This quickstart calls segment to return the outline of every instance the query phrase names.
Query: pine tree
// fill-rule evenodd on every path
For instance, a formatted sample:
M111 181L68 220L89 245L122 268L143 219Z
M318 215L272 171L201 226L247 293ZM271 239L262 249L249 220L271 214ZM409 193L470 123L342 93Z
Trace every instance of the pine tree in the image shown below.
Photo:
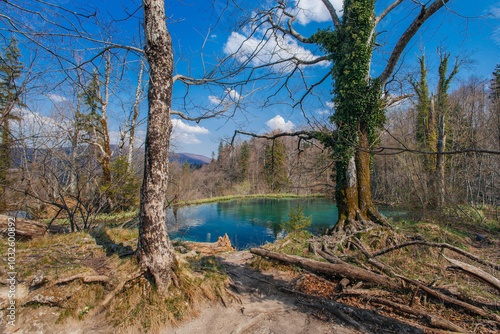
M244 141L241 145L238 160L239 170L238 177L238 181L241 182L245 180L246 180L249 168L250 152L250 147L247 141Z
M20 60L21 54L15 39L12 39L8 46L4 50L3 54L0 61L0 96L1 120L1 133L0 160L0 184L3 185L7 182L7 172L11 165L11 152L12 138L10 130L10 122L19 118L13 115L12 111L15 106L25 106L21 101L21 90L15 82L22 75L23 66Z
M267 145L265 152L265 163L264 165L265 179L271 190L279 192L288 190L289 185L290 181L288 178L286 170L286 149L283 143L279 140L274 140L272 145Z

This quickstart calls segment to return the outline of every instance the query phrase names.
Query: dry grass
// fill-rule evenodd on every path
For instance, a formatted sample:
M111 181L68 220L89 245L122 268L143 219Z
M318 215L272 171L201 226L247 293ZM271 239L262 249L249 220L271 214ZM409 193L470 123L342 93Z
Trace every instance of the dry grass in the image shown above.
M17 242L17 265L18 277L23 285L29 287L35 278L41 275L45 277L26 297L20 310L21 314L24 309L33 311L40 307L47 307L45 301L51 301L50 311L59 313L56 323L62 325L72 323L76 320L85 321L91 312L117 284L139 268L134 257L129 256L120 260L118 253L125 249L134 249L137 242L137 230L113 228L94 231L90 234L82 232L44 237L26 242ZM175 270L180 281L180 287L175 287L172 283L167 297L162 297L156 293L154 286L144 277L128 282L122 292L116 295L106 309L106 318L115 328L116 332L124 333L131 332L144 332L155 333L196 314L201 305L207 302L219 302L226 297L225 292L227 277L222 271L215 258L202 258L198 257L188 261L180 259ZM104 275L110 277L109 282L84 283L78 279L68 283L51 286L53 282L80 273L91 275ZM0 251L4 258L7 251L5 243L0 243ZM35 294L44 296L41 302L34 299Z
M425 285L440 289L440 291L459 299L494 312L500 312L500 307L497 306L500 294L493 288L460 272L445 270L451 265L442 255L476 266L499 278L500 272L481 265L450 250L420 245L413 245L384 254L376 258L393 268L396 273L418 281ZM428 221L420 223L404 222L393 223L394 229L390 230L383 228L371 230L358 236L369 252L373 254L385 248L411 240L418 239L439 243L447 243L494 263L500 264L498 233L485 234L491 242L487 243L476 241L470 233L468 224L459 225L452 221L443 220L439 222ZM428 297L419 290L412 300L415 289L407 285L390 292L389 299L407 305L413 304L414 307L445 317L472 332L477 327L479 333L490 333L489 329L483 326L486 322L457 308L444 306L441 302ZM308 246L312 241L321 244L325 239L303 235L288 236L264 247L271 250L324 261L309 250ZM369 266L365 257L352 243L346 242L342 245L330 246L329 250L347 262L359 265L363 263L367 270ZM258 257L253 262L253 266L267 270L272 266L283 270L287 270L280 263ZM340 294L335 298L352 306L370 308L365 301L352 297L344 297ZM387 308L387 315L397 318L397 314ZM488 231L488 227L475 227L483 232Z

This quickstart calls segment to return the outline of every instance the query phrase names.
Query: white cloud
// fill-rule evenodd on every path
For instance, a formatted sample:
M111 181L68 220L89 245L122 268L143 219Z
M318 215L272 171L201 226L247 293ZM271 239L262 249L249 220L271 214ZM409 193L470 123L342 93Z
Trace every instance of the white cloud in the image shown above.
M295 0L295 4L297 9L295 12L297 19L300 24L305 25L311 22L324 22L331 21L331 17L328 11L321 0ZM336 10L338 16L341 16L340 12L342 11L343 5L343 0L329 0L330 2Z
M195 134L208 134L209 130L205 128L198 125L193 126L185 123L182 120L178 119L172 119L172 122L174 127L174 131L176 130L180 132L183 132Z
M266 124L269 128L271 130L277 130L279 129L286 132L291 130L295 125L290 121L285 122L284 118L282 116L278 115L266 122Z
M276 35L266 40L264 40L258 35L247 38L246 36L237 32L232 32L227 41L224 47L224 52L229 55L234 54L237 59L242 63L248 61L251 57L251 63L255 66L264 65L281 61L295 57L304 61L312 61L320 57L315 55L310 51L298 45L298 41L287 35ZM290 71L296 66L290 62L284 62L276 65L277 69L286 72ZM325 67L330 65L328 61L322 61L316 65Z
M19 117L20 121L12 121L11 126L13 136L24 140L24 144L30 147L37 147L54 146L67 145L67 132L73 125L69 122L65 122L64 119L58 119L41 115L37 112L33 112L26 108L15 108L12 113Z
M227 105L233 102L235 102L239 100L241 96L240 95L236 90L228 88L227 87L222 98L222 99L218 97L212 95L208 96L208 98L211 104L217 105L221 105L222 104Z
M231 99L233 101L238 101L236 100L240 99L240 95L236 90L232 89L226 89L225 93L226 93L230 100Z
M202 142L195 135L202 134L208 134L211 132L205 128L198 125L193 126L185 123L179 119L172 119L173 126L173 130L172 137L177 141L184 144L198 144Z
M333 102L328 102L327 100L326 104L328 108L329 106L329 108L334 109L335 107L335 103Z
M331 111L324 109L320 109L316 111L319 115L326 115L330 113Z
M217 105L221 104L222 101L218 97L211 95L207 97L212 104Z
M57 103L61 103L67 101L67 98L64 97L59 95L54 94L50 94L47 96L52 102Z

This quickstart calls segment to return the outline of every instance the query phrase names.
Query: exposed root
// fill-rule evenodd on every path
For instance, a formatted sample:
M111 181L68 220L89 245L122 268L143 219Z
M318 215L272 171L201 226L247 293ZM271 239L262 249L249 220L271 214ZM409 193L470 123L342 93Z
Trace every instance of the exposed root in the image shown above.
M51 287L57 285L69 283L73 281L78 279L82 279L83 283L93 283L97 282L102 283L108 283L109 281L109 277L104 275L94 275L78 274L68 277L62 278L48 285L47 287Z
M133 273L119 283L114 290L107 294L101 303L94 309L94 313L97 314L101 313L108 306L111 301L116 295L124 290L125 285L129 282L138 278L144 274L145 272L144 270L140 270Z

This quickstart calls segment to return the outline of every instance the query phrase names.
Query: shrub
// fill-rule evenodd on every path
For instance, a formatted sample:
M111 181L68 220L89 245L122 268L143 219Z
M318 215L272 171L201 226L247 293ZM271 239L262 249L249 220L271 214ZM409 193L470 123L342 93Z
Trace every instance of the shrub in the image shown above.
M279 225L288 233L295 233L306 228L311 225L312 221L312 216L307 216L309 217L304 216L304 209L298 204L296 209L292 207L288 213L289 220L283 222Z

